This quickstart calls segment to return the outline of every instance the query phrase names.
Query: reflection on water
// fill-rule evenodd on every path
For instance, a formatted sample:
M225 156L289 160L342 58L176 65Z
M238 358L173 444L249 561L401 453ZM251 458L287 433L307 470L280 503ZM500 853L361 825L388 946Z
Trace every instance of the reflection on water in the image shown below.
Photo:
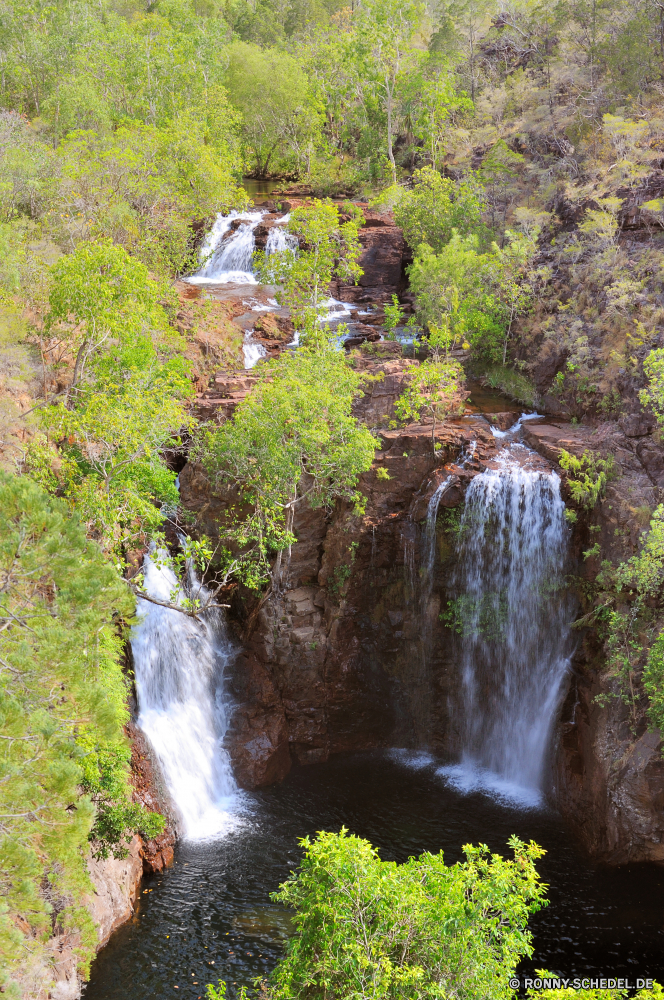
M269 895L299 862L298 838L322 829L338 830L342 825L375 843L384 859L402 861L425 850L444 850L449 863L462 858L461 845L481 842L504 854L510 834L537 840L548 852L538 866L549 887L550 905L531 918L535 937L535 955L523 969L545 968L569 975L650 976L664 980L664 871L654 866L627 866L609 871L590 865L576 848L555 813L539 811L517 811L474 791L466 795L448 786L435 772L447 762L422 754L376 752L336 757L326 764L294 769L282 785L247 795L249 813L245 827L214 843L180 844L173 869L143 881L139 906L133 920L118 931L94 963L85 1000L143 1000L205 997L204 985L222 978L230 982L229 998L238 986L268 972L279 959L290 915L269 902Z
M279 187L283 187L284 181L274 181L262 179L249 178L245 177L242 182L242 186L249 196L254 200L267 199L274 189Z

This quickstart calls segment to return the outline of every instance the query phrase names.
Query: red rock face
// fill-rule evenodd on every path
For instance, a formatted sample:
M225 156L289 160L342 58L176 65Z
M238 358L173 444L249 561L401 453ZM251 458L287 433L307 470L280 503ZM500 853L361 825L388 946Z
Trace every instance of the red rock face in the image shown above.
M232 681L237 706L227 741L239 782L248 789L282 779L293 760L303 763L322 761L335 752L393 745L454 749L459 737L446 707L459 682L449 635L438 617L445 607L446 582L454 568L454 549L443 531L438 532L435 578L425 601L419 583L423 524L429 499L443 475L455 474L440 507L460 505L468 482L496 452L488 420L481 417L448 421L434 435L441 449L433 454L430 425L415 425L399 430L387 430L409 366L402 360L373 366L383 374L356 403L355 415L380 431L381 446L373 467L360 481L368 504L362 518L341 505L331 512L302 510L294 526L299 541L294 547L287 586L281 595L272 595L261 605L237 605L239 638L243 646ZM608 864L645 860L664 861L664 769L659 734L648 732L645 697L640 693L636 719L629 718L615 679L607 674L603 646L593 629L581 634L568 698L563 709L554 762L556 801L569 825L593 857ZM637 508L654 510L664 486L664 451L653 435L653 421L640 412L615 421L588 427L550 418L523 424L526 442L554 465L562 448L579 456L587 450L614 455L617 473L591 517L580 516L573 542L580 573L591 580L600 567L580 554L600 540L604 556L617 563L637 551L642 526L634 516ZM225 501L212 495L202 469L187 464L180 476L183 502L196 514L199 528L212 536ZM478 441L477 463L464 469L453 468L454 460L472 438ZM492 422L502 429L514 422L512 413L493 415ZM390 479L378 478L377 469L385 469ZM612 696L598 705L596 695Z
M407 285L405 267L412 259L401 229L394 224L390 216L380 216L365 210L366 223L359 231L359 239L363 249L359 264L364 272L356 286L339 282L333 283L332 294L343 301L358 303L390 301L392 295L404 291Z
M279 595L272 594L261 606L243 607L242 646L231 682L236 705L226 742L239 784L251 789L283 778L293 759L303 763L325 760L331 753L405 743L416 745L448 739L447 696L450 680L448 634L439 620L440 599L437 595L423 610L416 580L421 534L420 524L443 469L473 439L478 443L475 467L456 476L447 504L461 504L468 479L496 450L489 425L482 417L447 421L436 429L434 452L430 425L413 425L402 430L383 430L373 469L361 478L360 488L367 498L366 513L360 517L341 504L333 511L301 509L294 525L298 541L293 549L286 589ZM391 361L370 367L383 374L357 403L356 415L373 427L390 423L410 362ZM203 470L189 463L180 474L182 501L196 516L200 529L213 537L226 501L211 494ZM426 641L436 654L423 669L423 616L429 621L433 642ZM439 566L443 575L451 546ZM388 479L376 477L379 467L387 471Z
M173 850L176 840L176 821L165 786L149 745L142 732L133 722L127 725L127 733L132 745L132 753L130 765L130 779L134 789L133 799L150 811L159 812L167 817L167 826L162 834L150 840L141 837L139 853L142 860L144 873L158 873L173 862Z

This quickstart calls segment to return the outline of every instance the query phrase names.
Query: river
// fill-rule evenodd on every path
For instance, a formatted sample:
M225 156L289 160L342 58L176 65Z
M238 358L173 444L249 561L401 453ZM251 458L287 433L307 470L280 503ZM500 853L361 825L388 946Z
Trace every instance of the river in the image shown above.
M444 762L403 752L372 752L332 758L328 763L294 768L282 785L240 796L244 825L217 841L179 844L174 866L162 874L145 879L134 919L118 931L94 963L86 1000L153 1000L176 997L203 998L205 983L228 980L232 997L238 986L268 972L280 958L287 914L270 904L268 896L299 862L298 838L322 829L337 830L343 825L379 846L382 858L400 861L424 851L444 850L449 862L461 859L463 843L487 843L492 850L508 853L505 844L511 833L538 841L548 852L538 865L544 880L550 884L549 906L531 918L535 949L533 960L523 963L523 970L545 968L562 974L649 975L664 980L664 870L648 865L604 869L592 866L575 846L554 811L521 811L482 794L459 794L436 773Z

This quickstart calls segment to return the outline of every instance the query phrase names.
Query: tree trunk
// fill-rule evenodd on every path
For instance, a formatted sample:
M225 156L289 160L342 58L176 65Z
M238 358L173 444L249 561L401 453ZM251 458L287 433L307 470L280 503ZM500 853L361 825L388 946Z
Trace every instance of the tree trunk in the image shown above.
M393 184L396 184L396 167L392 145L392 93L387 75L385 80L387 100L386 98L387 123L388 157L390 161L392 173L392 178Z

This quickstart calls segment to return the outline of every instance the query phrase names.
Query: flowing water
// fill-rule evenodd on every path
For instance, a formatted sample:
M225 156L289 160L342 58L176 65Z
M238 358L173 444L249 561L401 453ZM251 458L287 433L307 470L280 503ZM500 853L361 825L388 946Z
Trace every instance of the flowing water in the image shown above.
M542 468L540 459L522 444L513 443L501 451L493 466L473 479L468 489L460 529L455 608L457 627L462 633L460 656L461 688L460 710L463 715L463 744L460 764L448 770L449 779L462 789L484 787L536 805L546 789L546 768L552 732L571 653L570 622L573 612L563 586L568 534L558 474Z
M532 838L548 850L537 866L549 888L550 905L530 919L536 953L523 966L523 972L543 967L567 975L664 976L664 870L654 866L631 866L607 871L593 866L577 851L556 815L544 810L520 810L478 793L463 795L449 786L439 772L444 762L423 754L373 752L332 758L328 763L294 768L283 784L245 795L244 827L214 842L179 844L173 868L143 880L138 908L131 922L119 929L94 962L85 1000L197 1000L204 997L206 983L228 980L230 997L257 975L265 975L278 962L289 927L287 912L272 904L268 896L298 863L300 855L297 839L323 829L338 831L342 825L378 845L383 859L402 861L425 850L444 851L449 863L461 858L461 845L480 842L506 855L509 835Z
M445 851L447 862L459 860L464 842L483 843L504 854L510 834L534 839L548 851L537 867L549 888L550 905L531 919L535 951L520 971L528 973L543 967L564 976L664 977L664 870L648 864L604 870L588 863L545 800L547 751L568 662L570 609L560 585L565 567L567 535L558 479L521 445L509 441L492 468L473 479L463 510L455 587L462 634L459 649L460 697L456 709L464 720L461 759L456 762L401 750L340 755L323 764L294 768L283 784L253 793L238 793L221 745L230 712L223 681L233 651L218 617L200 624L176 611L140 603L144 616L133 642L141 725L155 748L185 832L171 869L143 880L136 913L96 958L85 994L87 1000L156 1000L182 996L203 1000L206 983L227 980L229 997L275 966L291 928L289 914L269 900L269 895L299 862L298 838L343 826L375 843L384 859L402 861L423 851ZM166 600L179 588L171 568L146 559L146 585L151 595ZM443 486L431 501L424 538L423 567L431 576L435 558L435 523ZM413 547L404 540L405 566L414 589Z
M226 635L219 609L206 611L201 622L177 611L139 599L137 612L141 621L131 640L139 711L138 724L148 738L157 756L173 803L178 813L183 835L191 840L222 834L237 825L237 788L226 751L221 746L231 710L224 688L225 671L235 652ZM164 554L144 558L145 589L150 596L163 601L183 598L178 581ZM197 590L205 596L204 587Z
M254 231L265 213L261 211L241 213L233 211L226 215L218 215L212 228L205 240L201 251L202 267L193 275L186 280L193 284L223 284L227 283L248 284L258 284L253 272L252 262L254 247ZM240 220L240 224L231 235L227 236L234 220Z

